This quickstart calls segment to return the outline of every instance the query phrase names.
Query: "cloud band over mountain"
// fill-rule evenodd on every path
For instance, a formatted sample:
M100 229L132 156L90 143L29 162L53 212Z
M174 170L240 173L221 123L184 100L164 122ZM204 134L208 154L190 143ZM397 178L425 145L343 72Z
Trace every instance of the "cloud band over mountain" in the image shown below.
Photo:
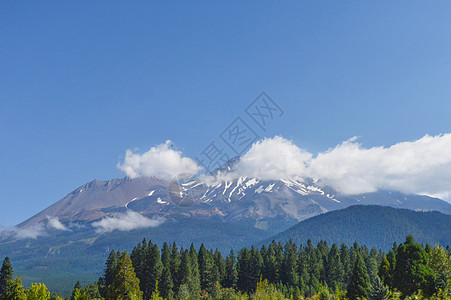
M329 186L343 194L357 194L376 191L382 189L399 191L407 193L422 194L438 197L444 199L449 199L451 195L451 133L434 136L426 135L418 140L401 142L388 147L382 146L378 147L366 148L354 137L324 152L320 152L315 155L297 146L291 141L279 136L264 139L255 143L233 168L232 172L220 176L220 180L232 180L244 176L257 178L263 180L276 180L287 177L302 178L309 177L319 181L322 185ZM202 169L195 161L187 157L183 157L181 152L170 149L168 140L166 143L152 148L147 152L141 155L128 150L124 162L118 165L119 169L130 177L166 175L171 176L186 172L195 174Z

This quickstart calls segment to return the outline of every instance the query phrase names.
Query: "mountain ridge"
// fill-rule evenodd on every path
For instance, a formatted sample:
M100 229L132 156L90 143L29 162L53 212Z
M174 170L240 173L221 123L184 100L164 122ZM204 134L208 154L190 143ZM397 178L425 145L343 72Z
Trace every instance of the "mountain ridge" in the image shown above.
M332 243L344 243L350 246L356 241L361 245L369 245L386 250L390 248L393 242L401 243L406 235L411 235L420 243L439 244L445 247L451 245L451 216L437 212L418 212L406 209L374 205L353 205L341 210L337 210L316 216L303 221L261 243L267 243L273 240L285 242L291 239L295 242L303 244L309 239L315 244L322 240Z

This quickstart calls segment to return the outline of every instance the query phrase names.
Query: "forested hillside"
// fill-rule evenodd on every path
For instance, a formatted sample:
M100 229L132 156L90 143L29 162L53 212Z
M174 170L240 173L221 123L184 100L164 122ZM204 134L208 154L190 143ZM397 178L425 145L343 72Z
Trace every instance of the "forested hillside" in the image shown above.
M394 241L402 243L407 235L411 235L420 243L439 244L445 247L451 244L451 216L437 212L425 212L381 206L371 205L367 206L357 205L340 210L329 212L303 221L265 241L266 244L274 240L284 243L291 239L298 243L302 243L309 239L315 244L324 239L330 243L344 243L350 246L356 241L361 244L369 245L386 250L392 247Z

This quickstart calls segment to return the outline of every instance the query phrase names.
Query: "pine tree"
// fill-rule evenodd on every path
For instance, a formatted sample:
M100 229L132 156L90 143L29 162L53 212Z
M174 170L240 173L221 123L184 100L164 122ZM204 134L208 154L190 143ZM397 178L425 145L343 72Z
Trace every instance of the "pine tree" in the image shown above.
M389 292L387 288L379 278L377 276L374 282L371 286L371 288L369 294L369 299L372 300L384 300L388 299L389 295Z
M145 300L146 299L150 298L152 293L156 288L156 282L161 280L161 276L163 269L163 265L161 260L159 248L155 243L150 249L149 247L149 253L147 263L147 267L148 273L146 290L143 290Z
M161 252L161 260L164 267L169 268L170 268L171 260L171 251L167 243L165 241L164 243Z
M370 290L370 282L368 274L366 269L365 264L361 256L362 255L357 255L350 282L348 286L347 293L347 297L350 299L357 299L358 297L362 298L367 297Z
M115 276L117 272L118 260L117 253L113 250L112 250L105 264L104 277L104 282L105 288L112 284L114 276Z
M137 245L133 250L131 254L131 258L136 275L140 280L140 286L141 290L144 290L146 284L147 274L148 270L146 269L146 265L149 253L148 244L145 238L144 238L142 242Z
M328 286L333 287L337 286L341 288L343 286L344 278L344 270L343 266L341 262L339 249L335 243L334 243L331 248L327 257L326 266L325 268L326 272L326 282Z
M377 253L378 254L377 250L373 247L365 261L367 269L371 284L374 284L378 276L377 274L378 272Z
M252 290L251 283L252 283L251 276L251 269L250 265L251 261L251 256L249 250L245 247L239 251L237 261L237 268L238 274L237 287L240 291L249 292Z
M181 261L179 269L179 273L178 277L180 278L180 286L184 284L188 287L189 287L192 281L192 280L191 259L188 250L183 250L182 255Z
M175 242L173 242L173 244L171 248L171 254L170 269L174 286L175 290L176 291L177 291L179 286L180 286L181 279L179 276L180 259L180 255L178 251L178 249Z
M285 246L284 259L281 270L282 279L282 283L292 287L297 286L299 281L298 276L298 267L297 265L298 261L298 257L297 246L290 240Z
M161 296L166 299L169 298L173 298L173 291L174 285L172 280L172 276L170 272L170 268L165 266L162 273L160 285Z
M3 299L3 297L10 284L13 279L13 270L9 257L6 257L3 262L2 267L0 271L0 299Z
M221 283L224 281L225 275L225 261L221 253L217 248L214 253L214 262L218 275L217 282Z
M263 268L263 259L259 250L253 246L252 245L250 252L250 266L249 264L250 269L250 273L251 285L250 287L253 291L260 280L261 278L261 272Z
M119 299L139 300L142 299L142 293L139 288L139 280L136 276L131 260L129 256L126 252L122 252L120 256L118 262L117 268L117 272L114 277L112 283L107 287L106 296L105 298L114 300Z
M189 287L190 289L190 293L193 298L197 298L200 295L201 291L200 276L197 252L192 242L189 252L190 257L192 278L191 283Z
M396 253L396 264L393 276L393 286L405 295L410 295L420 289L423 291L426 296L432 295L434 291L434 272L428 265L428 258L424 249L421 245L414 243L414 240L412 236L408 236L405 243L398 246Z
M201 288L202 290L206 290L208 288L213 286L215 282L214 283L213 264L213 260L210 254L206 249L203 243L202 243L200 247L198 257L198 261L200 277Z
M340 259L341 261L343 266L344 274L343 282L346 287L349 282L350 274L352 270L352 265L351 265L349 249L347 245L343 243L342 242L340 249Z
M238 274L236 266L236 260L233 249L232 251L231 249L229 256L228 255L226 259L225 272L225 277L223 283L224 287L229 288L236 288L237 278L238 280Z
M384 284L390 286L391 284L391 267L386 255L384 255L381 263L379 267L378 275Z
M308 282L305 282L307 286L306 290L306 294L310 296L314 294L318 291L320 282L320 278L322 266L321 255L320 251L314 247L310 239L307 242L306 253L308 265L307 266L307 271L309 275L309 279Z
M261 251L262 254L264 267L262 271L263 278L267 279L269 283L275 283L278 278L278 274L276 254L276 243L273 241L269 246L267 250L268 251ZM264 245L261 250L266 249Z

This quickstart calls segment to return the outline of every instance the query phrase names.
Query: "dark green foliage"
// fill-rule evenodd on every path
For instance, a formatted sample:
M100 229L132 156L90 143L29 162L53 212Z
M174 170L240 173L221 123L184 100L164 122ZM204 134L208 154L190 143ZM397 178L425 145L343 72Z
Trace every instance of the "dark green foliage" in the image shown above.
M227 256L225 266L225 274L223 282L223 286L227 288L236 288L237 278L238 280L238 274L236 264L236 260L233 249L232 251L231 249L229 256Z
M172 279L172 274L171 276L170 268L165 266L162 273L161 280L159 284L159 289L162 297L165 298L172 298L174 294L173 290L174 286Z
M378 277L378 268L379 266L377 258L378 253L376 249L374 248L373 247L369 254L365 259L365 261L367 269L371 284L375 283Z
M202 243L201 246L199 250L198 259L200 277L200 281L201 287L204 290L211 287L215 284L214 272L213 271L214 266L213 259L210 254Z
M116 271L113 278L112 283L106 287L105 299L137 299L137 300L142 299L142 292L140 291L139 280L136 276L130 256L125 252L124 252L119 255Z
M344 269L343 265L341 261L340 253L336 244L334 242L331 249L328 254L326 262L325 272L326 276L326 282L328 286L333 287L337 286L339 287L343 287L344 273Z
M117 272L118 260L118 256L116 252L112 250L105 264L104 277L104 283L105 287L106 287L112 284L113 280L114 277Z
M348 286L347 293L347 297L350 299L357 299L358 297L362 298L367 297L370 290L370 281L365 264L362 257L358 255L355 262L350 282Z
M150 299L152 292L156 290L156 282L160 280L163 269L163 265L161 260L160 253L158 246L155 244L150 247L149 245L149 253L147 257L146 265L145 269L144 269L146 273L144 277L146 281L147 288L143 290L143 295L145 299Z
M215 268L215 273L217 273L217 282L221 284L225 283L224 282L225 276L225 262L223 257L221 253L218 249L216 249L213 256L214 260Z
M346 286L349 282L349 275L351 272L351 263L349 249L347 245L343 243L342 242L340 249L340 259L342 263L343 267L344 275L343 282Z
M405 243L398 246L396 256L396 264L393 275L393 287L397 288L399 291L406 295L410 295L419 289L421 289L425 295L429 296L433 294L435 286L434 285L434 272L428 265L428 258L425 249L420 244L416 244L412 236L408 236Z
M179 256L178 249L175 242L174 241L171 249L170 268L171 273L174 286L178 287L180 284L181 280L179 277L180 258Z
M202 244L197 252L193 244L188 250L181 248L179 252L175 243L171 246L163 245L161 253L155 244L140 243L133 251L133 265L142 266L145 259L144 270L157 270L161 267L163 271L152 274L137 273L137 277L147 285L142 288L148 291L153 298L185 299L190 298L220 299L234 289L247 293L254 293L260 280L266 280L268 284L272 285L287 298L299 299L316 295L321 299L328 299L332 297L343 298L346 289L350 300L359 297L368 297L372 299L386 299L388 288L385 283L391 284L395 267L401 267L395 262L404 260L399 253L403 253L402 247L412 242L399 246L396 252L391 250L386 254L373 248L370 252L367 247L355 243L350 249L343 243L340 248L334 243L331 248L325 241L320 241L316 247L308 240L306 246L297 247L291 240L284 245L274 242L267 246L246 248L241 249L236 259L233 251L225 258L219 250L208 250ZM450 270L449 263L443 259L449 257L449 251L438 246L430 249L430 257L434 257L430 264L436 274L445 274ZM160 295L156 296L156 279L158 278ZM148 248L147 255L139 255L141 249ZM112 257L118 254L112 251ZM425 254L425 249L418 245ZM423 264L428 262L425 257ZM121 268L116 267L116 272Z
M296 286L299 280L298 275L298 259L297 246L290 240L285 246L284 260L283 260L280 273L282 282L283 282L291 286Z
M163 267L170 268L171 262L171 252L170 248L166 242L163 245L161 252L161 259L163 266Z
M386 250L391 248L393 241L402 242L408 234L412 234L418 242L433 244L437 243L444 246L451 245L451 237L449 229L451 226L451 216L437 212L418 212L410 210L379 206L370 205L368 206L352 206L345 209L333 211L310 218L297 224L285 231L274 236L266 240L267 244L273 240L286 242L290 239L297 243L301 243L310 238L314 244L322 240L327 240L327 242L340 244L343 242L349 246L355 241L363 245L369 245Z
M252 289L252 285L253 279L252 281L251 266L251 255L249 251L245 246L238 254L237 263L238 277L237 284L237 288L242 291L246 292L250 292Z
M0 299L4 299L3 298L6 292L11 284L11 282L13 279L13 271L12 266L10 262L9 257L6 257L3 262L2 267L0 271Z
M378 276L385 285L391 285L391 267L386 255L384 255L378 271Z
M191 264L192 278L190 285L190 293L192 297L196 297L201 294L199 293L201 292L200 275L199 269L198 258L197 253L195 249L193 244L191 244L190 249L189 251Z
M378 277L377 276L374 282L371 287L369 295L369 297L367 297L371 300L384 300L388 299L389 295L389 293L388 289Z

